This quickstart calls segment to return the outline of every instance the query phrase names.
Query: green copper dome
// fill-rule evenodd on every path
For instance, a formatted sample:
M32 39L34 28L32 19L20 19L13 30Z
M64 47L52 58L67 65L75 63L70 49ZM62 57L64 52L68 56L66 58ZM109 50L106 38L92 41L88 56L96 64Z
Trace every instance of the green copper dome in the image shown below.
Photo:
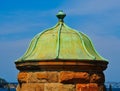
M95 50L92 43L88 37L83 33L77 31L69 27L64 23L63 18L67 15L60 11L57 15L57 16L59 20L57 24L53 27L42 32L36 35L32 40L28 49L24 55L19 59L18 58L17 62L32 61L49 60L59 59L62 60L78 60L82 61L87 60L93 61L91 60L102 61L106 61L106 59L102 58Z

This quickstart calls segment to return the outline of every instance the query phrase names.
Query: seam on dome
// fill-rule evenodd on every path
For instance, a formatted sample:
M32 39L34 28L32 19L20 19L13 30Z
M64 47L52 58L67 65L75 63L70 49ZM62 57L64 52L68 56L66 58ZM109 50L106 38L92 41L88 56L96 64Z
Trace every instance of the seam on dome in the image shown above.
M26 59L27 57L31 55L36 46L37 42L39 38L38 34L35 39L37 39L33 41L35 41L34 46L35 47L32 47L31 51L28 53L30 54L27 54L28 51L24 54L26 54L28 55L23 56L22 60ZM31 46L32 43L30 43L30 45L28 49L29 50Z
M64 23L65 26L78 34L80 38L85 51L89 57L90 56L93 60L94 59L96 58L90 54L87 50L84 43L83 39L79 32L74 29L73 29L69 27L65 24Z
M56 52L57 52L56 58L58 59L59 58L60 50L60 36L63 23L64 22L58 22L60 23L60 27L58 31L58 39L57 44L57 48Z
M59 23L56 24L56 25L51 28L43 30L43 32L38 33L31 41L28 47L29 47L26 51L23 56L18 59L18 61L24 61L24 59L25 59L32 54L32 51L35 49L37 42L42 34L47 31L51 29L53 29L59 25ZM34 39L34 42L35 40L34 47L32 47L31 51L30 50L29 54L27 54L30 49L31 45Z
M94 51L96 54L100 59L101 60L108 60L106 59L99 54L94 47L94 46L90 38L89 38L90 37L85 34L81 32L79 33L83 34L87 39L89 39L90 43L94 50ZM99 60L99 59L98 58L98 60Z
M90 54L86 48L85 44L83 40L82 36L80 36L82 40L82 44L88 56L90 56L94 61L96 58L96 57ZM80 35L79 31L78 34Z

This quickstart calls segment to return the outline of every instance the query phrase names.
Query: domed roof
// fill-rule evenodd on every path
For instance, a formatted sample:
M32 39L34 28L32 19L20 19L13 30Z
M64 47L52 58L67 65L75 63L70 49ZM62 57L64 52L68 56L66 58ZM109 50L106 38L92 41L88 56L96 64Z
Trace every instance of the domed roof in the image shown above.
M82 61L87 60L93 61L91 60L102 61L106 61L105 59L98 54L94 48L92 43L88 37L84 33L80 32L77 31L69 27L64 23L63 18L67 15L60 11L57 15L57 16L59 20L57 24L53 27L42 32L36 35L32 40L28 49L24 55L19 59L16 61L19 62L32 61L49 60L57 60L55 59L62 60L78 60Z

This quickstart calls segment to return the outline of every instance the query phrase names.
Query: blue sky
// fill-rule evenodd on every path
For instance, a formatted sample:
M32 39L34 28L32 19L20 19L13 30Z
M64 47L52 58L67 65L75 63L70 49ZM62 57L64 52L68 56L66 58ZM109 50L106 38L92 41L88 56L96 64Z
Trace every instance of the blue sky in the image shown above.
M120 67L120 36L120 0L52 0L54 1L48 0L1 0L0 3L0 52L1 50L0 57L0 77L2 77L11 82L16 81L17 81L17 75L18 71L15 67L15 63L14 65L15 60L22 56L28 47L30 40L38 33L42 31L55 25L58 21L55 15L56 15L59 10L63 10L67 15L64 20L67 25L71 27L88 35L91 39L97 51L104 57L109 60L109 64L107 69L105 72L106 77L106 81L115 81L119 82L120 80L120 75L119 71Z

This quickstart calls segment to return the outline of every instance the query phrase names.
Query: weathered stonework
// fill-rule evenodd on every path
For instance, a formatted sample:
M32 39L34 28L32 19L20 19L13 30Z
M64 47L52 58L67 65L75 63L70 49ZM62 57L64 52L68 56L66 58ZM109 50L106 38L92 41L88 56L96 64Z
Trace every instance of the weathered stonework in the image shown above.
M16 90L19 91L44 91L44 84L38 83L24 83L20 85L19 84Z
M89 83L91 84L77 84L76 87L76 91L99 91L99 89L98 85L94 83Z
M48 81L49 83L53 82L54 83L58 82L58 78L59 80L58 76L58 72L47 72L48 76Z
M93 83L104 83L105 79L103 72L96 72L98 73L94 72L93 74L93 71L90 77L90 82Z
M63 72L60 72L59 82L64 83L84 83L89 82L89 77L90 79L89 73L85 72L73 72L67 71L69 72L65 71L61 71Z
M64 84L66 85L59 83L47 83L46 82L44 91L75 91L75 85L69 84Z
M28 73L26 72L20 72L18 75L18 82L22 83L26 83L28 78Z
M102 62L102 63L101 67L97 67L96 64L97 63L90 65L86 62L83 63L77 62L77 66L74 60L72 64L72 62L64 62L64 66L60 61L60 65L58 62L51 62L51 65L47 64L47 61L46 63L46 67L45 64L40 64L40 62L35 64L35 61L33 64L32 62L24 65L25 64L17 64L17 66L20 71L18 75L18 80L19 84L17 88L17 91L105 91L104 83L105 79L103 72L103 70L108 66L104 65L107 64ZM75 69L68 69L71 67L78 68L77 70ZM37 70L38 68L43 70ZM84 67L81 67L81 65L83 66L84 64ZM86 67L86 68L84 71L83 69ZM56 68L56 69L54 68L55 66ZM45 70L42 69L46 68L45 69ZM33 65L35 66L32 66ZM29 67L31 68L28 68Z

